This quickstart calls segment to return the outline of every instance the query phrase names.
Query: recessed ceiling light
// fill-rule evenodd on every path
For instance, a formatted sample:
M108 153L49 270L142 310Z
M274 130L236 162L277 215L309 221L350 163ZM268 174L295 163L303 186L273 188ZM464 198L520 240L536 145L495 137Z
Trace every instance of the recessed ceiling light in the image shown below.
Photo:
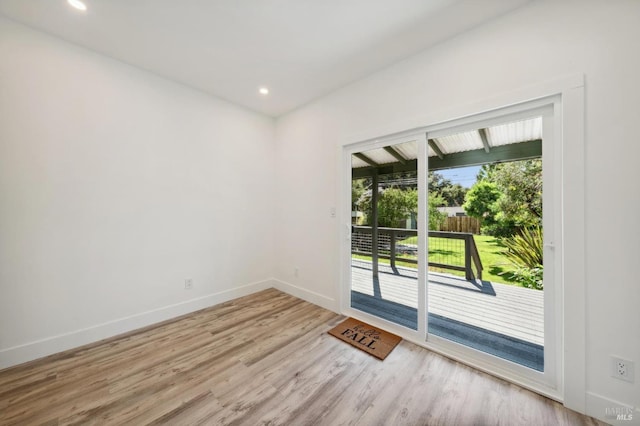
M79 0L67 0L70 5L75 8L82 11L86 11L87 9L86 4Z
M259 89L259 93L263 95L265 95L269 94L269 89L266 87L260 87Z

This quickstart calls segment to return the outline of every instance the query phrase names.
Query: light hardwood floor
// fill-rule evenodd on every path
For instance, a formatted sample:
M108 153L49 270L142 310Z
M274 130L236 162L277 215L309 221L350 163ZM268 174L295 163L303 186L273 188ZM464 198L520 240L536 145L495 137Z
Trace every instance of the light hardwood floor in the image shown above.
M194 425L204 424L371 425L494 425L591 425L599 422L566 409L558 403L403 341L383 362L325 333L344 318L336 314L272 289L232 301L133 333L8 369L0 371L0 424L151 424Z

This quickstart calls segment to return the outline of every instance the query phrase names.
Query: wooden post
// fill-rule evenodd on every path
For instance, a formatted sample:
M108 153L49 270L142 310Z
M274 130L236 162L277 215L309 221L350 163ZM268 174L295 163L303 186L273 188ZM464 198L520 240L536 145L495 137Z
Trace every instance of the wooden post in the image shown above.
M371 249L372 255L372 272L374 278L378 278L378 231L378 175L377 170L374 169L372 173L372 195L371 199L372 221L372 238L371 236L372 245Z
M471 262L471 243L469 240L469 235L466 235L464 239L465 249L465 276L466 280L473 280L474 278Z
M391 229L390 234L390 265L393 271L394 269L395 271L396 264L395 266L396 258L396 231Z

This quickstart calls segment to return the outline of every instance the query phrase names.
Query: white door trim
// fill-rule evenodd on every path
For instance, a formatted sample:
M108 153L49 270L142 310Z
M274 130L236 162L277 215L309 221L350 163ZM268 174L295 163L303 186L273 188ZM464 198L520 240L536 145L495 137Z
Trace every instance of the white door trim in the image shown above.
M340 238L343 242L341 253L341 266L342 274L340 290L340 299L341 313L361 320L395 333L405 338L414 340L426 335L426 287L427 267L426 262L418 262L418 320L417 329L413 330L384 319L353 308L350 303L351 297L351 167L351 156L356 153L416 140L418 147L418 176L426 176L426 166L422 160L422 155L426 158L427 153L425 131L421 129L413 129L413 131L400 133L347 145L342 148L343 166L342 193L343 203L342 216L348 219L342 220L344 235ZM418 203L418 259L422 259L426 251L427 239L422 236L425 232L428 221L427 214L427 197L425 185L418 183L419 198Z
M557 175L554 180L561 181L561 234L557 236L556 241L561 241L561 249L556 251L561 259L558 285L562 287L563 297L556 308L561 312L561 352L558 358L561 369L561 379L558 389L553 390L504 369L495 363L491 356L479 353L472 360L447 342L432 335L427 343L416 333L406 334L404 328L373 317L363 319L388 328L410 341L547 396L564 402L565 406L583 414L586 409L586 384L585 380L586 362L585 294L586 284L585 261L585 212L584 85L584 74L576 74L539 83L514 91L453 108L434 111L426 115L412 117L376 128L370 128L358 135L351 135L342 143L341 155L344 161L341 168L343 176L341 180L342 206L341 257L340 280L342 313L354 315L345 308L350 298L343 291L350 286L350 273L345 265L350 251L350 182L350 166L350 158L345 154L355 140L359 146L382 139L375 135L398 135L434 131L448 127L461 117L474 117L525 103L555 96L559 98L555 112L560 117L561 127L556 134L559 153L555 158Z

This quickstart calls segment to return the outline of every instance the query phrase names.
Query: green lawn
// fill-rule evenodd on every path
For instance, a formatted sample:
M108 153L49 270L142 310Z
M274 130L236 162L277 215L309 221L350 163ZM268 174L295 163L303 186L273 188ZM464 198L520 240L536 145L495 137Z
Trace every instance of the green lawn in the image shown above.
M517 285L521 285L507 274L502 275L498 275L511 269L507 261L503 256L506 249L495 237L478 235L474 237L483 266L483 279L494 282Z
M480 256L481 261L483 265L483 280L520 286L520 284L511 278L508 273L500 276L500 273L508 271L510 268L502 254L506 250L499 242L496 238L490 236L476 235L474 237ZM443 239L435 238L429 238L429 248L430 246L429 259L432 262L438 262L452 264L464 265L464 244L454 244L444 247L442 246ZM449 269L429 268L436 272L443 272L454 275L464 276L464 272L453 271ZM399 244L408 244L417 245L417 237L411 237L396 243ZM397 266L410 267L416 268L415 264L404 262L397 260L396 262ZM370 260L370 256L365 256L353 254L351 257L361 259ZM389 260L385 259L380 259L380 263L389 264Z

